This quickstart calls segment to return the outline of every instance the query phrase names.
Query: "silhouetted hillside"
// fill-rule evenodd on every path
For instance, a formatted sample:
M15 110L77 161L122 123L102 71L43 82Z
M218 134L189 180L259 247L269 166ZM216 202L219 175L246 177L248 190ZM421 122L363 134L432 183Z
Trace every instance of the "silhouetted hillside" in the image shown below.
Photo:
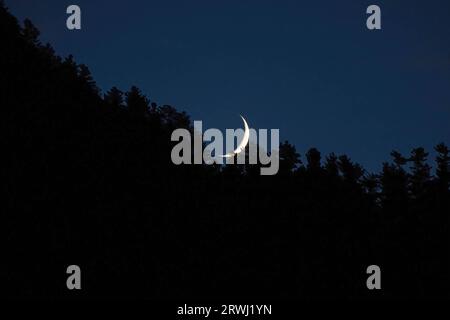
M22 25L2 6L0 10L0 35L3 43L0 52L1 121L4 140L4 177L5 204L1 220L6 247L1 271L3 294L16 297L89 297L212 298L227 297L302 298L383 298L449 296L449 150L444 144L437 145L436 174L432 175L425 150L416 147L408 157L395 152L379 174L370 174L346 156L330 154L323 159L319 151L311 148L305 155L303 163L294 146L285 141L280 147L280 172L275 176L259 176L254 166L174 166L170 159L171 148L170 135L175 128L192 126L189 116L169 106L159 106L134 86L125 93L114 87L102 96L86 66L77 64L72 57L60 58L51 47L40 43L38 30L28 20ZM66 267L72 264L80 265L83 276L83 289L79 293L69 292L65 287ZM366 267L372 264L381 266L383 290L378 293L366 289Z

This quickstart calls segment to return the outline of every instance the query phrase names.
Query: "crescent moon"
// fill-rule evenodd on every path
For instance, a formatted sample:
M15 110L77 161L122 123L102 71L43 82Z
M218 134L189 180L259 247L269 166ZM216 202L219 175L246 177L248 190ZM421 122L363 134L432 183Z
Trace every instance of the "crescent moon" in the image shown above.
M248 125L246 121L242 115L240 115L244 123L244 133L243 138L241 142L233 152L228 153L224 155L219 155L219 157L228 158L234 157L236 155L242 152L245 148L249 141L250 133L250 131Z

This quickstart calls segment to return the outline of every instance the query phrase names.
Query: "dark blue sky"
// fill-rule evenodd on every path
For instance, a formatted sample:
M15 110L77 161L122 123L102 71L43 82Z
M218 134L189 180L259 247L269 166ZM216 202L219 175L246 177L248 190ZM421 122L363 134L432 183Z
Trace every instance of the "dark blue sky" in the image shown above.
M442 141L450 143L450 1L398 1L357 1L353 0L337 1L192 0L186 1L154 0L102 1L96 0L56 1L5 0L11 11L18 19L30 18L41 31L42 42L50 42L59 55L73 54L78 62L89 66L99 86L105 91L114 85L124 90L135 84L154 101L163 104L170 104L189 113L194 120L204 120L204 127L232 128L243 126L237 114L243 114L253 128L280 128L281 138L294 143L302 156L309 147L316 147L325 154L330 152L345 153L370 170L378 170L394 148L407 154L412 147L423 146L431 151L432 146ZM377 3L382 9L382 31L369 31L366 27L366 7ZM71 4L80 5L82 12L82 31L66 30L66 7Z

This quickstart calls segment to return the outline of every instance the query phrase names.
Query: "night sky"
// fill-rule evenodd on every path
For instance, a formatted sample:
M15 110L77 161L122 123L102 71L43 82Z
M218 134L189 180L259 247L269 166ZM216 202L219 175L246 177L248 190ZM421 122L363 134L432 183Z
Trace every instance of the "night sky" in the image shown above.
M193 120L203 120L204 127L231 128L243 127L238 114L243 114L253 128L279 128L282 141L288 139L302 155L311 147L316 147L324 154L331 152L344 153L370 170L380 170L382 162L390 159L389 154L393 148L408 154L412 147L423 146L429 151L439 142L450 143L450 4L448 0L436 1L353 1L272 1L252 0L126 1L55 1L5 0L11 12L21 20L27 17L40 29L42 42L50 42L59 55L73 54L77 62L88 64L98 85L105 93L112 85L124 90L135 84L153 101L174 106L190 114ZM382 12L382 31L369 31L366 27L366 7L371 4L380 5ZM72 4L80 5L82 12L82 31L69 31L66 27L66 7Z

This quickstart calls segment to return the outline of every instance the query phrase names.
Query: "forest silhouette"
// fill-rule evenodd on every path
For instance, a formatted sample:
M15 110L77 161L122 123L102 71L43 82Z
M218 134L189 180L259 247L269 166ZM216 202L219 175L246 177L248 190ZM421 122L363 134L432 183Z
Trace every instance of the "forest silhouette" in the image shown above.
M428 163L428 153L421 147L413 149L409 156L393 151L379 174L370 174L347 156L331 154L324 156L313 147L302 158L293 145L286 141L280 145L280 170L276 176L259 176L259 165L173 165L169 156L173 145L169 136L175 128L193 129L189 115L168 105L157 105L135 86L124 92L115 87L102 95L86 65L75 63L72 56L60 58L50 45L40 43L38 30L28 19L21 25L2 3L0 9L0 32L2 43L0 54L1 121L5 148L1 155L5 162L3 179L4 205L1 221L6 247L2 254L2 288L4 294L13 297L68 298L141 297L159 299L192 298L260 298L289 299L342 298L372 299L449 297L449 216L450 212L449 171L449 148L443 143L437 145L434 169ZM80 265L82 272L82 291L74 292L66 289L66 267L72 264ZM368 290L366 268L371 264L379 265L382 272L382 290Z

